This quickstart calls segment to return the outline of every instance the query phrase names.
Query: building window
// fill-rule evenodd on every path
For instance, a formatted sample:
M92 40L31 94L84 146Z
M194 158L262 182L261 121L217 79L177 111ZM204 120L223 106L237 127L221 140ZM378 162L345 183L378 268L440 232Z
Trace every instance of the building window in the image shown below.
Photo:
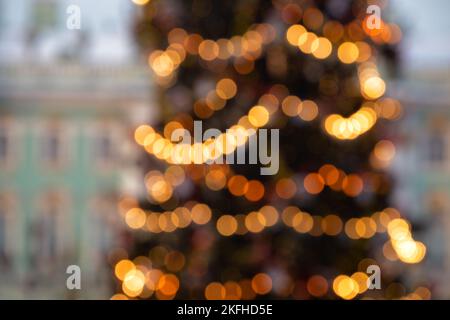
M12 251L11 244L15 241L10 237L14 235L11 233L14 227L13 214L12 216L13 205L11 201L11 196L7 194L0 194L0 270L8 268L10 265L12 257Z
M34 267L42 267L57 262L58 257L57 238L58 219L60 206L58 200L51 197L46 198L43 206L39 211L31 226L31 264Z
M48 162L58 162L61 153L60 151L61 147L60 142L58 138L54 132L53 132L47 137L47 141L46 141L44 154Z
M96 140L95 146L95 150L96 158L99 162L104 163L108 163L112 162L113 158L113 145L111 137L109 136L107 132L104 132L99 135Z
M93 162L101 169L105 168L108 169L114 165L116 161L117 151L117 147L115 143L117 140L117 131L114 123L108 122L104 122L102 123L94 123L91 128L90 135L90 139L92 142L89 148L91 152Z
M115 206L113 205L117 200L115 196L111 194L101 196L95 200L93 207L93 211L91 217L92 224L93 228L92 231L95 239L94 244L95 242L99 254L105 256L107 255L110 249L113 242L114 236L114 231L116 227L117 219L117 212Z
M65 158L65 150L67 150L67 147L63 138L63 131L53 127L46 130L43 134L41 138L41 157L42 161L45 165L52 166L58 166L62 165Z
M47 258L51 261L55 260L56 256L57 256L56 251L56 239L57 221L56 223L57 217L57 211L55 208L51 208L47 213L46 211L40 221L40 225L42 232L42 236L41 248L40 252L42 253L43 257Z
M12 145L17 139L18 132L14 124L10 120L0 119L0 169L11 169L15 164L15 159L17 151L17 146Z
M443 163L446 159L446 143L445 138L442 134L438 133L434 133L429 137L428 142L428 159L430 163L434 163L438 164Z
M118 238L119 234L118 229L118 214L114 203L117 203L117 198L112 194L104 194L93 199L90 208L90 213L88 217L89 224L88 229L89 240L90 242L89 254L94 272L94 274L104 274L104 270L108 268L107 259L109 253L112 247L115 247L120 241ZM92 278L93 283L101 283L102 277L96 276L93 280Z
M0 266L4 266L8 262L7 243L7 238L6 234L7 226L7 211L4 206L1 206L0 209Z
M3 126L0 126L0 163L1 165L5 165L7 164L10 151L10 144L7 127Z

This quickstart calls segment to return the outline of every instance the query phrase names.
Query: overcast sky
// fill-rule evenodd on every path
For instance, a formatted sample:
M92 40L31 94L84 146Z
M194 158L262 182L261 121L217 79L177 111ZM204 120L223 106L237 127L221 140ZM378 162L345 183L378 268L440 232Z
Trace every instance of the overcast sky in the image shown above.
M450 63L450 0L428 0L424 1L418 0L390 0L390 5L394 15L393 20L400 24L404 32L403 53L407 67L414 69L421 66L444 66L449 67Z

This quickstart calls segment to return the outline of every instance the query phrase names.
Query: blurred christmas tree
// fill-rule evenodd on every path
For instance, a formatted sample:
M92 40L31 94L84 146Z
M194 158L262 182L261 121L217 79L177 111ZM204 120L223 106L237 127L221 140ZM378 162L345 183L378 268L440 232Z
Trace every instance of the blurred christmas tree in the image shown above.
M117 262L115 272L121 290L129 297L234 299L273 298L331 298L339 296L345 299L366 296L389 298L405 296L402 288L387 285L401 280L401 263L418 263L426 253L423 244L413 240L409 225L387 202L393 184L385 170L395 151L385 124L400 117L401 107L397 101L384 97L386 87L378 69L383 64L383 72L396 72L393 68L397 63L395 45L402 36L397 25L381 22L378 29L369 28L375 21L368 21L367 1L261 1L173 0L169 1L134 1L142 5L135 28L136 39L152 70L159 88L154 107L160 109L160 122L151 126L144 124L136 129L135 138L145 151L145 186L148 193L141 200L125 196L120 204L126 223L134 230L134 246L128 257ZM247 129L264 128L280 129L279 154L272 150L272 156L279 156L279 172L275 175L261 175L259 164L216 164L202 163L192 155L199 151L214 160L239 147L236 138ZM186 129L193 135L194 120L201 120L203 129L217 128L224 134L206 141L192 141L184 148L169 139L176 129ZM367 267L373 264L390 270L382 273L382 290L367 290ZM390 261L399 260L396 266Z

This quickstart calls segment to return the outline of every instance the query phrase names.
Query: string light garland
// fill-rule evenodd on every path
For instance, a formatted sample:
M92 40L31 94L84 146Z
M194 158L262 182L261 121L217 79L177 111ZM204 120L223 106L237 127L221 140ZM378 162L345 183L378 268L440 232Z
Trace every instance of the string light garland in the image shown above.
M218 60L223 60L234 59L234 66L237 72L243 74L247 73L253 69L253 61L260 57L263 46L273 41L275 37L275 31L270 24L262 23L254 25L247 30L242 36L238 35L234 36L229 39L222 38L217 40L205 39L200 35L195 33L189 34L183 29L179 28L172 29L168 34L168 38L169 46L164 50L155 50L149 55L148 64L153 71L157 78L157 83L164 86L170 83L176 75L176 71L188 55L193 55L207 62Z
M355 20L345 25L333 20L326 21L320 9L310 7L304 11L296 4L276 5L288 25L285 36L288 43L318 60L328 59L335 53L339 62L345 65L357 64L360 94L366 101L349 117L331 114L323 118L323 127L326 134L341 140L354 140L374 127L378 119L396 120L402 115L402 108L398 101L384 97L386 86L376 67L373 47L367 42L395 44L401 39L401 30L394 24L383 23L378 33L367 29L363 21ZM179 121L169 121L161 134L149 125L141 125L135 131L135 141L150 154L170 165L165 172L153 171L146 174L145 183L151 201L161 204L169 200L177 187L183 183L191 165L203 164L238 148L237 141L248 141L246 130L262 128L272 121L273 116L278 109L289 118L298 118L307 122L315 120L319 115L319 105L312 100L301 100L298 96L290 95L286 87L287 94L281 98L269 92L261 96L256 104L226 132L216 139L180 146L169 139L176 129L187 130ZM353 240L370 238L379 233L388 233L389 240L382 249L387 260L399 259L405 263L418 263L425 257L426 249L424 244L413 239L410 225L395 208L387 208L365 217L351 218L345 221L337 215L314 216L295 206L289 206L280 211L269 204L245 214L221 214L215 221L215 230L221 237L240 236L250 233L257 233L281 223L300 234L315 236L338 236L342 234ZM155 50L149 55L148 63L161 87L170 86L176 81L177 71L189 55L196 56L209 67L211 62L233 60L233 67L238 74L248 74L254 69L254 61L261 58L264 47L276 39L275 28L268 23L254 24L241 36L212 40L195 33L188 34L183 28L174 28L168 34L168 47L164 50ZM144 256L131 261L124 258L115 265L115 275L122 283L123 294L114 295L113 299L143 298L174 299L180 287L180 279L175 273L183 269L185 258L181 252L175 253L178 263L165 263L168 272L151 266ZM162 212L145 211L137 206L137 201L128 199L119 204L126 223L130 228L157 234L163 232L169 233L193 225L211 225L213 213L208 204L191 201L173 210ZM245 176L230 174L229 166L214 166L198 179L203 181L210 190L218 191L227 188L232 196L243 197L252 202L260 201L266 192L264 184L256 179L248 180ZM204 298L209 299L253 299L258 295L267 295L273 288L271 274L262 272L238 281L211 282L204 287ZM302 185L309 194L320 194L326 185L335 191L343 191L347 196L356 197L363 191L364 182L358 174L348 174L331 165L324 165L318 171L306 174ZM322 297L331 292L343 299L353 299L367 290L367 275L360 270L349 276L340 274L331 281L322 275L311 275L306 282L306 290L311 297ZM193 111L200 119L206 119L225 106L227 101L235 97L238 90L236 82L229 78L222 78L208 94L194 103ZM371 164L378 168L386 167L395 151L388 141L376 145L371 155ZM275 192L280 199L289 200L295 195L295 184L291 178L283 178L275 181ZM421 287L403 298L428 299L430 294L428 289ZM303 11L303 24L293 24L292 17L301 16ZM199 150L208 156L199 162L194 155ZM291 287L286 296L297 296ZM136 1L141 6L149 1ZM227 141L232 149L226 150ZM324 36L318 36L321 28Z
M158 299L162 300L173 299L179 289L179 279L176 273L181 271L186 265L185 257L181 252L169 250L163 247L158 246L150 250L150 255L155 256L153 260L145 256L139 256L132 261L125 259L118 261L114 268L114 273L117 279L122 282L122 289L125 294L116 294L110 299L117 300L126 300L137 297L148 298L154 295ZM274 288L270 274L264 272L260 272L251 277L238 280L230 280L223 283L216 281L208 283L204 288L204 297L208 300L250 300L267 294L273 290L281 291L283 296L298 296L296 288L300 282L291 278L290 283L296 283L296 286L288 286L280 288ZM341 274L329 279L322 275L316 274L309 276L304 286L304 293L317 298L332 294L346 300L351 300L364 293L368 290L368 282L369 278L364 267L368 264L377 264L373 259L362 259L358 267L359 271L354 272L351 276ZM401 299L429 300L431 296L429 289L420 285L411 293L397 297ZM397 294L397 286L403 287L396 283L387 284L387 295ZM158 264L158 268L152 266L153 261Z
M362 41L352 42L347 41L340 44L337 50L337 55L340 61L345 64L351 64L357 62L361 63L358 67L358 74L362 96L368 100L374 100L383 96L385 92L386 86L384 80L380 77L375 64L368 61L372 51L371 46ZM367 107L363 106L349 118L345 118L338 114L329 115L326 119L324 124L326 133L339 139L344 140L353 140L371 129L375 124L377 120L377 114ZM325 59L331 55L333 48L332 42L325 37L318 37L314 32L308 32L304 26L299 24L294 24L287 29L286 36L288 43L299 48L304 54L311 54L319 59ZM284 109L287 115L295 115L296 100L291 98Z
M216 230L221 236L243 235L250 233L258 233L269 227L274 227L280 220L286 226L301 234L308 233L313 236L337 236L343 232L352 240L369 239L377 233L383 233L387 232L394 249L401 261L408 263L419 263L423 258L427 248L421 243L413 240L409 225L405 220L400 218L400 213L392 208L387 208L382 211L376 212L369 216L358 218L351 218L344 222L338 215L332 214L324 216L315 216L308 213L295 206L289 206L280 211L270 205L265 205L258 210L245 214L232 215L228 214L218 215L216 222ZM186 228L193 223L200 225L208 224L213 217L211 208L206 203L197 203L192 201L172 211L160 212L148 212L136 207L127 208L122 206L122 212L129 227L133 229L141 229L153 233L172 232L178 229Z

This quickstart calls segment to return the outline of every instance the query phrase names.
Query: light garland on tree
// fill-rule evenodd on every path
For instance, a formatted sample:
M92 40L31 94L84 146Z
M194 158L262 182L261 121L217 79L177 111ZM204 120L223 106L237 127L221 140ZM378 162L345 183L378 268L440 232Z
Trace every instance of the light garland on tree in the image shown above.
M289 11L302 10L295 3L277 7L289 25L285 34L287 42L302 52L319 60L328 59L335 50L339 61L344 64L358 63L358 76L361 96L366 100L358 110L347 118L334 113L324 118L324 133L340 140L353 140L370 130L380 118L396 120L402 112L398 102L389 98L383 98L387 86L380 76L373 58L373 48L364 40L367 36L376 43L397 43L401 37L401 31L396 25L383 22L381 31L375 32L354 21L345 26L336 21L325 21L322 13L316 8L309 8L309 15L320 18L320 26L325 22L323 36L308 30L317 28L312 19L307 19L307 26L288 23ZM240 146L236 141L248 141L247 129L257 129L266 126L279 108L287 118L298 117L305 121L313 121L319 114L318 104L311 100L302 100L297 96L287 94L282 100L267 92L259 98L259 102L234 125L216 139L180 146L169 139L175 129L187 130L177 121L167 122L162 135L149 125L140 125L135 132L135 141L149 153L169 164L173 172L163 175L157 172L148 174L145 181L150 197L158 204L164 203L172 197L174 189L184 180L189 165L202 164L227 154ZM344 232L351 239L369 239L377 233L388 233L391 249L402 262L409 263L418 263L425 257L426 247L413 239L409 223L401 218L397 210L389 208L361 218L351 218L344 222L338 215L314 216L295 206L287 206L280 212L272 205L265 205L258 210L236 215L224 214L218 216L216 222L217 234L224 237L261 232L267 228L276 226L279 221L301 234L337 236ZM209 63L234 59L234 70L240 74L249 74L253 69L255 60L261 57L265 46L276 40L275 28L267 23L252 25L244 34L216 40L206 39L195 33L188 34L183 28L174 28L168 34L168 45L166 49L153 51L149 56L148 63L156 76L156 80L163 88L176 82L177 70L189 55L196 56L210 67ZM132 205L121 205L126 224L133 229L142 229L154 234L186 228L192 224L201 225L209 224L213 215L210 207L204 203L190 202L173 210L162 212L144 211L131 200ZM122 281L122 288L126 296L119 294L113 297L119 299L130 297L149 298L154 292L158 299L171 299L175 297L180 285L177 275L123 260L115 265L116 277ZM244 297L243 290L254 293L246 298L255 298L256 294L264 295L272 290L272 279L267 273L258 273L250 279L243 279L238 283L233 281L209 283L204 290L206 299L240 299ZM207 186L214 191L227 187L233 196L245 196L247 200L255 202L261 200L264 194L264 185L256 179L248 181L246 177L234 174L227 179L226 169L219 167L209 171L204 177ZM205 119L224 107L227 101L235 97L238 90L235 80L223 78L217 81L215 88L194 103L193 112L200 118ZM336 191L343 190L349 196L356 197L362 190L362 186L355 192L348 192L342 187L344 179L353 179L358 186L363 182L358 175L347 175L331 165L325 165L317 172L307 174L305 180L320 180L323 187L307 190L310 194L319 194L326 184ZM366 291L367 275L357 271L352 276L340 275L334 278L332 287L335 294L344 299L352 299ZM326 295L329 289L328 280L319 274L308 278L307 290L311 296L320 297ZM426 288L420 288L406 297L427 299L428 293ZM339 187L324 172L332 167L338 172ZM276 185L290 183L290 177L277 180ZM201 162L194 155L199 150L206 156ZM281 190L277 195L284 200L291 199L292 195L285 196ZM249 197L244 190L246 186L253 191ZM358 34L357 39L348 39L348 34ZM262 192L254 192L262 187ZM217 184L218 180L226 182Z

